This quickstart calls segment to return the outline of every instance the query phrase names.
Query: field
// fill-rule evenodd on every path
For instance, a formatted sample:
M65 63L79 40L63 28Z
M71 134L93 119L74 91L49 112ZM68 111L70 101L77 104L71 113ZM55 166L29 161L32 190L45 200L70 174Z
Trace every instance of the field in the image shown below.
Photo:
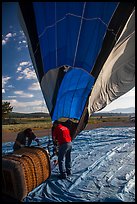
M24 130L24 129L29 127L33 129L34 131L37 130L46 129L50 129L52 127L52 123L50 117L45 117L47 118L17 118L15 121L17 122L14 124L6 125L2 125L2 132L16 132ZM129 117L127 116L105 116L101 117L94 116L89 119L88 124L100 124L106 122L127 122L129 121Z
M47 129L51 128L52 125L51 120L48 116L47 118L19 118L15 119L16 123L15 124L5 125L2 126L2 131L5 132L16 132L24 130L26 128L32 128L34 130Z

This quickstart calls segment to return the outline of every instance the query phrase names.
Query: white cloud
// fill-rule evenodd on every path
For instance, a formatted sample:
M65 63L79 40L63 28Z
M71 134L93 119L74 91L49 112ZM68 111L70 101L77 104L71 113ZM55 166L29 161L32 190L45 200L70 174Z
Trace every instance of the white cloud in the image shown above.
M9 81L11 78L12 77L6 76L2 76L2 93L5 93L6 86Z
M5 37L8 38L12 37L12 33L8 33Z
M134 97L135 97L135 87L133 88L128 92L125 94L121 96L121 98L125 98L129 97L127 98Z
M135 87L128 92L112 102L103 109L100 111L103 112L110 111L115 109L124 108L135 107Z
M26 38L23 31L19 31L18 36L18 45L17 50L20 51L25 48L25 50L28 46L27 43Z
M23 40L22 43L26 44L28 42L25 40Z
M22 69L22 67L18 67L16 73L20 72Z
M3 39L2 41L2 45L4 45L8 42L7 41Z
M22 61L24 62L20 62L19 66L27 66L25 65L29 66L32 64L28 61Z
M6 101L10 102L11 106L13 107L13 111L22 113L26 113L39 112L48 112L46 105L43 106L43 100L36 100L29 102L20 102L17 100L13 99L11 100L3 100L3 102Z
M19 95L20 98L31 98L35 96L33 94L25 93L22 91L15 91L14 94Z
M11 80L11 77L7 76L2 76L2 87L4 87L8 82L10 78Z
M24 61L19 63L19 67L17 69L16 73L18 73L19 77L18 75L17 80L26 79L33 79L37 80L36 74L34 69L33 68L32 63L29 61Z
M27 43L26 40L21 40L23 41L19 41L19 44L23 44L22 43L26 44Z
M8 98L17 98L17 96L8 96Z
M23 76L19 76L18 75L17 80L19 80L23 79Z
M35 82L37 83L33 83L28 89L29 90L41 90L39 83L40 82Z
M18 47L17 50L20 51L21 51L21 47Z
M13 37L17 36L17 33L13 33Z
M9 41L10 43L10 39L11 39L19 45L19 47L14 46L18 49L16 50L20 50L18 51L22 50L24 47L26 49L27 46L28 48L26 38L23 32L24 31L20 31L18 32L12 32L14 33L10 32L5 35L2 35L2 46L6 45Z
M14 86L10 84L11 85L7 85L7 88L14 88Z
M4 36L3 34L2 38L3 37L2 41L2 45L6 45L8 43L9 39L13 37L12 33L9 33Z
M25 43L21 42L17 48L18 51L22 51L25 47L25 49L29 47L28 46L27 43Z
M30 69L31 68L27 68L23 70L22 73L23 74L25 79L37 79L35 71Z
M23 38L24 36L25 38L25 35L23 31L21 29L19 32Z
M11 103L12 104L17 103L17 100L13 99L14 100L8 100L4 99L6 100L2 100L2 102L6 102L6 101Z

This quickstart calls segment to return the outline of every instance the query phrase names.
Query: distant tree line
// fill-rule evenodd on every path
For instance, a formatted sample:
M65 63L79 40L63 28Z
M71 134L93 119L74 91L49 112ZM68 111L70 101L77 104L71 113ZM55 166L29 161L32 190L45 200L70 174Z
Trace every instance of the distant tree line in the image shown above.
M11 118L42 118L49 117L49 114L47 113L43 113L39 112L35 113L25 113L11 112L10 115Z
M132 114L130 113L120 113L122 112L118 113L113 113L105 112L107 113L103 112L105 113L101 112L103 113L99 113L95 112L97 113L93 113L91 117L96 116L104 117L107 116L128 116Z

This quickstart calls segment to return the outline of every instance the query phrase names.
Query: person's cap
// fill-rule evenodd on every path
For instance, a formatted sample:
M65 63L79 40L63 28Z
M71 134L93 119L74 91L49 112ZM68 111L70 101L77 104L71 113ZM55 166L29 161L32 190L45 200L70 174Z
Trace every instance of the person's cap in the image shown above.
M28 128L23 131L27 134L33 131L32 130L31 128Z

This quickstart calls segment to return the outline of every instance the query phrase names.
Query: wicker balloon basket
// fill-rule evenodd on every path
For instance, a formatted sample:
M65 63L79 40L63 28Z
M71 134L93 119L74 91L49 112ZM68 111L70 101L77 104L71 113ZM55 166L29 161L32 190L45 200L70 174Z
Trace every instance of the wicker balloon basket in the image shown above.
M3 193L16 199L22 201L27 195L32 190L39 185L49 177L51 173L50 162L49 156L47 151L40 147L25 147L16 151L15 150L13 154L8 155L4 155L2 158L2 191Z

